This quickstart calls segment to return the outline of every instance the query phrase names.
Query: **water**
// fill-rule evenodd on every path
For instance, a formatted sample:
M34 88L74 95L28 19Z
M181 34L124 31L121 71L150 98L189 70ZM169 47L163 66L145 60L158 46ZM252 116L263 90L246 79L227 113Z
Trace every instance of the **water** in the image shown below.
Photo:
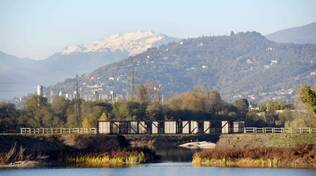
M164 162L191 162L192 160L193 155L196 151L197 150L192 150L180 148L170 148L168 149L160 149L155 151L155 152L159 157L160 155L160 160Z
M282 176L316 176L316 170L308 169L282 169L260 168L226 168L204 167L193 167L190 161L192 161L192 156L195 151L182 149L162 149L155 152L161 157L161 163L157 163L145 164L133 167L125 168L42 168L20 169L0 169L0 176L178 176L208 176L212 175L221 176Z
M202 167L194 167L188 162L166 162L162 163L145 164L136 167L124 168L52 168L30 169L0 169L0 176L178 176L208 176L212 175L221 176L288 176L316 176L316 170L306 169L281 169L259 168L224 168Z

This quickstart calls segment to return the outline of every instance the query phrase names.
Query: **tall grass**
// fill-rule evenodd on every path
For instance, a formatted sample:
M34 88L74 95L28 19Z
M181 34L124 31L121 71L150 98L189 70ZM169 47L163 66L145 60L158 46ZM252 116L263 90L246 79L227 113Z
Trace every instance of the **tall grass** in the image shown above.
M231 149L227 150L223 149L214 149L201 151L194 154L192 163L197 166L209 166L232 167L311 167L316 168L316 148L312 145L303 145L292 148L263 148L253 149L235 150Z
M74 156L66 156L65 160L67 165L70 165L80 167L121 167L135 165L146 162L145 161L145 156L143 152L129 151L116 151L116 152L97 154L78 154Z
M16 162L21 161L39 160L43 160L47 159L48 156L44 155L40 153L33 152L33 153L26 150L22 145L17 145L15 142L14 144L10 149L9 151L0 153L0 164L7 164Z

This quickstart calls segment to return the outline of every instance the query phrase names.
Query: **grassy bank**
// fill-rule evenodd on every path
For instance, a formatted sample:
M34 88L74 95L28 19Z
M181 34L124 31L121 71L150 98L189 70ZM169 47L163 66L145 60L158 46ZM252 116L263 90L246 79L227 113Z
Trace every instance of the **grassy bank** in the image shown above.
M53 136L23 136L18 135L14 136L0 136L0 168L33 167L63 166L86 167L120 167L134 165L142 163L146 161L152 161L157 160L155 152L147 148L135 147L130 146L128 141L122 136L87 135L75 135Z
M68 166L83 167L121 167L135 165L143 163L146 161L145 156L143 152L129 151L116 151L116 152L97 154L81 154L74 156L66 156L65 160L65 164Z
M237 150L246 149L254 149L263 147L264 148L291 148L299 145L310 144L315 144L316 146L316 135L310 134L226 134L220 136L219 140L216 144L217 149L218 148L225 149L239 149Z
M279 167L302 168L316 168L316 149L314 145L304 145L291 148L268 148L246 149L240 149L236 150L232 149L214 149L201 151L194 154L192 163L196 166L205 166L228 167Z
M79 151L60 154L57 160L53 160L49 159L49 156L40 154L41 153L35 154L29 153L22 147L18 148L15 146L7 153L0 153L0 168L37 167L53 166L80 167L123 167L135 165L143 163L151 160L153 154L144 149L145 150L138 149L137 151L132 150L116 151L97 153L77 152Z

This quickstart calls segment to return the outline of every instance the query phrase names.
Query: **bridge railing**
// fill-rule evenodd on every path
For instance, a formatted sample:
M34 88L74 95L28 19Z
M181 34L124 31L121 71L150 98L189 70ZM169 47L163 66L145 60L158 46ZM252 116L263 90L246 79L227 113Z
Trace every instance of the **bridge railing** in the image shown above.
M20 130L20 134L25 135L47 135L64 134L96 134L97 132L97 128L21 128Z
M21 128L20 130L20 134L23 135L44 135L73 134L97 134L97 128ZM253 134L316 134L316 128L280 128L266 127L262 128L254 127L243 127L243 132L241 131L241 133ZM221 129L213 128L211 128L209 133L212 134L218 134L222 133ZM240 132L233 132L233 131L230 133L240 133Z
M244 129L244 133L250 133L254 134L259 133L278 133L295 134L316 134L316 128L280 128L266 127L262 128L252 127L245 127Z

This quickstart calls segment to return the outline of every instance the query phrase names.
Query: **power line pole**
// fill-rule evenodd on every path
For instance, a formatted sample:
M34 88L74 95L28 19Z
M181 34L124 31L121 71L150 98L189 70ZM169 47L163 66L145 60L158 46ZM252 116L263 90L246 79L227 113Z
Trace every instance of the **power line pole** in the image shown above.
M133 65L132 66L131 81L131 99L133 100L134 99L134 95L135 81L135 65L134 61L132 61Z
M79 86L79 77L80 76L76 75L75 91L75 116L75 118L77 127L79 125L78 123L80 119L81 113L80 99Z

